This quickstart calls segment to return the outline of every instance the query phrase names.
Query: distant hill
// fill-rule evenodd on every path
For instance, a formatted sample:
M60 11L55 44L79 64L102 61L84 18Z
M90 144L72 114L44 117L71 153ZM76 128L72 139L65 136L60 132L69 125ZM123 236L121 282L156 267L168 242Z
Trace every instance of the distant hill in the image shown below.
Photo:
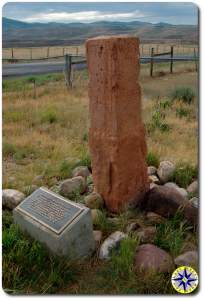
M100 35L129 34L139 37L142 42L159 42L157 43L168 41L176 42L177 41L185 43L198 43L198 27L195 25L172 25L167 23L163 23L151 24L153 23L135 21L131 22L106 22L106 21L90 23L57 23L53 22L49 23L28 23L2 17L2 37L3 47L23 47L55 45L75 45L83 43L88 38Z

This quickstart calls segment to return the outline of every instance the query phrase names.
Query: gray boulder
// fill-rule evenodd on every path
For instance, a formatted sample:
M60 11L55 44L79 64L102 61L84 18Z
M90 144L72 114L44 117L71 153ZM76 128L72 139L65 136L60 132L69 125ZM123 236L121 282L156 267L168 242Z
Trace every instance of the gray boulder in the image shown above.
M159 184L160 184L160 182L159 178L155 175L150 175L148 176L150 183Z
M94 230L93 233L94 238L96 246L97 246L101 243L102 237L102 231L98 230Z
M176 266L184 266L197 267L198 265L198 255L197 251L188 251L184 253L175 258L175 260L174 261Z
M82 176L78 176L71 179L67 179L63 181L60 185L59 189L59 193L64 196L67 197L71 196L73 193L78 191L81 195L86 189L86 184L85 180Z
M134 265L136 270L140 272L146 273L157 272L168 273L173 271L175 267L174 268L174 263L172 257L165 251L152 244L145 244L138 247L136 252Z
M3 190L2 191L2 203L3 207L7 208L12 210L13 209L21 203L21 201L25 199L25 194L17 190L13 189L5 189Z
M168 182L172 175L175 169L175 165L172 162L168 161L161 161L159 167L157 171L157 174L161 182L164 183Z
M193 194L197 194L198 192L198 181L196 180L190 184L187 188L187 192Z
M194 207L198 209L199 203L199 201L197 197L194 197L189 200L189 201L192 205Z
M154 175L158 174L157 173L157 171L156 167L152 166L148 166L147 171L148 169L148 174L149 176Z
M81 176L85 178L87 178L90 174L90 172L87 166L79 166L75 168L72 172L72 177L76 177Z
M101 196L101 195L96 192L92 192L92 193L86 196L84 200L86 206L90 208L91 209L99 209L103 207L104 206L104 202Z
M141 204L141 209L143 209L148 212L153 212L158 214L164 217L170 217L174 216L178 209L181 208L183 211L184 216L189 222L190 223L194 225L197 225L198 219L198 209L197 209L184 197L175 189L174 188L170 188L166 186L157 186L150 190L149 191L144 199Z
M188 193L184 188L180 188L176 183L172 182L168 182L163 185L171 188L174 188L183 196L187 199L188 197Z
M121 241L127 236L125 233L119 231L115 231L117 232L112 233L102 244L100 248L99 254L99 258L102 260L106 260L110 259L111 255L111 251L119 246Z

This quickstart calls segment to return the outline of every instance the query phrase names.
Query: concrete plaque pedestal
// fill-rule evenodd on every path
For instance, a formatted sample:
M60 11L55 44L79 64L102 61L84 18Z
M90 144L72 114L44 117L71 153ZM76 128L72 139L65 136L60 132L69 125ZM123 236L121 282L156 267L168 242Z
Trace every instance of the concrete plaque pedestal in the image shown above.
M22 202L21 204L17 206L13 212L14 217L14 221L18 224L21 229L29 234L35 239L44 244L50 251L59 256L68 256L71 258L77 258L90 256L95 247L90 209L84 206L66 199L44 188L39 188Z

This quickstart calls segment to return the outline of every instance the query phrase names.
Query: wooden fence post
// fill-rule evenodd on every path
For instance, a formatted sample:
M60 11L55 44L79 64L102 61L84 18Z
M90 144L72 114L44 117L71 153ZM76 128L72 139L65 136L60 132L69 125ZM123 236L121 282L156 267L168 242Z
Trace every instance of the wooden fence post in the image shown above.
M153 62L154 54L154 48L151 48L151 55L150 68L150 75L152 78L153 74L153 68L154 60Z
M194 47L194 53L195 65L195 69L197 73L198 70L197 58L196 53L196 49Z
M12 47L11 52L12 60L14 57L14 49Z
M66 54L65 57L65 79L66 85L67 87L71 87L72 86L71 77L71 71L72 57L70 55Z
M30 58L32 61L32 48L30 48Z
M173 46L171 46L171 52L170 56L171 54L170 68L170 73L173 73Z

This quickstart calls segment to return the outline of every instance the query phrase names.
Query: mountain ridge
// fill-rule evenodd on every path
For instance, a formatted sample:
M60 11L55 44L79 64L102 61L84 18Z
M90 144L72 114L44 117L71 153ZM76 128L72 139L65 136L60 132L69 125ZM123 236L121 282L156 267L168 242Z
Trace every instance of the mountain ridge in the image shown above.
M148 22L134 21L129 22L113 21L100 21L89 23L73 22L75 23L67 23L51 22L45 23L35 22L31 23L25 22L3 17L2 20L2 41L3 47L23 47L46 46L69 45L74 45L81 44L88 38L94 37L98 35L130 34L139 37L142 42L155 41L159 42L160 41L164 42L168 40L177 41L188 43L197 43L198 37L198 29L197 25L175 25L162 22L154 24Z

